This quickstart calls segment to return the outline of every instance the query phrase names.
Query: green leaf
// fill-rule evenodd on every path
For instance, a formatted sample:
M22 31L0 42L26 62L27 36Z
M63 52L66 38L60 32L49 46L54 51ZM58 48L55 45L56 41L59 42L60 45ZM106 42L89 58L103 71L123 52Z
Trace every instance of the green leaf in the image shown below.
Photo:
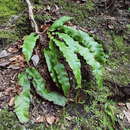
M34 33L31 33L31 34L27 36L24 38L24 42L22 50L23 53L27 62L29 62L30 59L32 55L33 50L35 46L36 42L39 37L39 36Z
M31 96L30 91L30 83L27 77L26 73L22 73L18 75L19 85L22 86L23 89L19 96L16 96L15 99L15 112L18 118L21 123L27 123L29 120L29 108Z
M50 28L49 27L49 31L55 31L58 27L62 26L65 22L69 21L73 18L68 16L64 16L54 22Z
M53 46L53 42L50 42L50 48L52 49L45 49L44 52L45 57L48 67L49 71L54 82L56 82L56 83L59 88L63 87L62 88L63 91L65 96L67 96L70 88L70 85L68 75L63 64L60 63L56 52L59 51Z
M74 51L75 52L77 52L77 46L75 45L79 44L79 43L73 40L68 34L56 32L55 34L57 34L59 38L64 40L68 47Z
M60 37L58 38L63 39L68 46L69 48L70 46L70 50L73 49L73 51L80 54L85 59L87 64L88 64L92 67L93 73L93 74L96 78L98 86L101 87L102 85L102 72L103 74L102 69L102 67L99 62L95 60L94 54L92 52L91 53L89 49L84 47L79 44L79 42L73 40L69 35L62 33L55 33Z
M102 80L102 75L103 71L102 73L102 67L98 61L96 61L93 55L93 53L90 53L89 49L87 48L85 48L77 44L77 48L79 49L78 52L82 57L83 55L83 57L86 61L86 63L90 65L92 68L93 75L95 76L97 83L99 87L102 87L103 79Z
M49 50L51 49L44 49L44 51L43 51L46 61L48 68L49 71L52 78L55 83L58 83L57 75L54 69L55 61L57 60L53 59L54 57L51 51ZM54 55L55 55L55 54L54 53ZM52 59L52 57L53 57L53 58Z
M77 84L77 88L81 88L81 69L80 71L81 66L80 62L77 56L74 52L73 49L70 48L65 45L65 43L53 38L54 39L52 39L59 48L60 50L63 54L63 55L68 63L74 74Z
M32 81L34 88L35 86L36 91L40 96L49 101L52 101L53 103L61 106L65 106L65 105L67 101L67 99L63 96L58 93L54 92L49 92L45 87L45 82L41 75L40 74L36 69L32 67L33 68L27 68L26 71L28 73L30 77L32 77L33 80Z
M65 26L66 25L62 26L58 29L64 32L73 38L74 40L79 41L80 44L88 48L89 50L90 48L90 52L92 52L97 61L101 62L105 62L106 61L106 57L103 51L102 45L97 43L95 40L86 33L80 30L77 30L71 27Z

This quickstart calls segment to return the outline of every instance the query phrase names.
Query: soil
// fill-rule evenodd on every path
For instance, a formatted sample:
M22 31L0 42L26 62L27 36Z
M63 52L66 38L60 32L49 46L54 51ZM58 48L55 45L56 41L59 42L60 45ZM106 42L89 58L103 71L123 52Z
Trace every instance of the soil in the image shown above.
M48 1L46 0L38 2L33 0L35 6L35 10L36 20L41 28L41 32L44 29L56 19L64 15L74 16L74 19L71 24L84 31L89 33L97 41L103 45L105 52L109 57L108 58L107 64L104 65L105 69L104 76L104 85L108 87L112 95L109 95L112 100L115 101L116 105L117 113L116 111L117 121L115 127L112 129L130 129L130 118L126 115L130 115L129 110L130 88L130 23L130 0L92 0L94 1L89 0L85 1L79 0L63 0L59 1L53 0ZM99 124L93 120L101 121L95 116L97 111L94 114L93 111L86 111L85 108L87 108L86 104L75 103L74 95L72 95L72 100L67 104L65 108L61 108L55 105L40 98L37 94L33 93L33 98L31 107L30 112L31 118L35 123L30 122L30 124L24 125L19 124L16 120L17 120L16 116L12 113L14 109L14 105L11 101L21 90L17 83L17 76L19 72L23 71L24 67L26 66L25 62L22 58L23 56L21 50L22 40L7 46L3 46L0 53L4 50L6 53L2 56L0 55L0 108L1 112L6 114L1 114L1 118L5 117L5 115L11 114L10 118L14 117L14 122L10 123L9 125L5 125L0 122L0 129L10 129L11 126L14 130L18 127L13 127L14 123L21 128L25 127L31 129L38 129L40 130L45 128L48 129L65 129L70 130L79 129L83 130L90 129L97 129ZM101 95L100 93L94 89L91 89L96 93L92 93L92 98L89 94L84 94L83 92L79 93L83 95L83 101L91 106L91 101L94 97L93 94ZM47 80L53 84L53 82L49 80L50 78L47 73L46 67L44 67L40 64L38 67L41 73ZM41 118L46 116L51 117L55 117L54 126L50 126L46 119ZM22 28L23 24L18 21L16 24L16 31ZM44 41L46 44L44 44L46 48L48 41L45 34L43 42ZM29 23L25 31L30 27ZM27 14L26 10L22 17ZM84 123L87 119L90 122ZM91 125L95 125L95 128L91 127ZM102 130L105 126L100 126ZM40 118L42 123L39 126L40 120ZM3 42L2 44L0 40L0 46L2 46ZM101 108L97 110L102 110L102 106L100 106ZM89 119L92 117L92 120ZM5 109L7 110L5 113ZM101 91L104 92L104 90Z

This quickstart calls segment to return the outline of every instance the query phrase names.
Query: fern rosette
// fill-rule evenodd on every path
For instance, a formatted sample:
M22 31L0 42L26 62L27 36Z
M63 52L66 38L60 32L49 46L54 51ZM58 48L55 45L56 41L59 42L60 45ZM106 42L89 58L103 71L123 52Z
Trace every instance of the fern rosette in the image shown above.
M32 95L31 94L31 86L32 84L35 89L36 93L42 97L44 99L52 102L60 106L64 106L67 102L67 98L69 94L71 86L70 82L70 78L65 65L60 59L61 59L61 57L65 59L68 64L68 65L73 73L75 80L76 84L76 89L81 89L82 87L81 61L81 59L79 59L79 55L82 56L86 63L87 64L91 67L93 76L95 77L98 86L101 87L103 86L103 68L102 63L105 62L105 54L104 54L102 46L96 42L93 38L88 35L87 33L80 30L77 30L72 27L70 27L63 24L70 20L73 18L66 16L64 16L59 19L55 21L49 29L48 32L48 36L50 40L48 48L44 48L43 50L43 54L45 58L47 64L48 70L53 81L59 90L63 92L61 94L57 92L51 91L46 88L46 81L38 71L33 67L26 68L25 70L26 71L18 75L19 84L23 89L19 96L16 96L15 103L15 111L21 123L25 123L29 121L29 109ZM36 42L39 37L37 34L33 33L32 33L24 38L24 42L22 50L24 56L27 63L29 63L30 60L32 56L33 50L36 44Z

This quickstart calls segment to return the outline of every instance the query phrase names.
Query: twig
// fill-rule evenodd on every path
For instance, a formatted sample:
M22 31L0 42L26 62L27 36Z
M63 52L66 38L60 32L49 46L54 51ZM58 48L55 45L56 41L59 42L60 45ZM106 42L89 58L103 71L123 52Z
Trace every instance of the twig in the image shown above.
M32 27L34 28L36 33L40 33L39 32L38 26L34 18L33 9L32 5L30 1L31 0L26 0L27 6L28 4L29 13L29 17L32 23Z

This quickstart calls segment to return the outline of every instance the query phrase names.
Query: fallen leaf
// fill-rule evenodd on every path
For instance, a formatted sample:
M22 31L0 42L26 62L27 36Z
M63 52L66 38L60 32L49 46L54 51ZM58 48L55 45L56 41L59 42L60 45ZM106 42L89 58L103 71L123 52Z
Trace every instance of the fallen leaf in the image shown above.
M123 113L124 113L126 118L127 118L129 124L130 122L130 110L125 111L124 109Z
M14 47L10 47L9 49L8 47L8 52L13 53L15 53L19 51L18 48Z
M10 55L11 54L6 51L6 50L2 50L4 51L0 52L0 58L2 58Z
M11 65L7 68L16 69L17 69L25 67L24 61L24 57L21 55L17 55L9 59L11 61Z
M52 115L46 115L45 117L48 124L52 125L56 120L56 117Z
M21 68L17 65L11 65L6 68L11 69L13 69L16 70Z
M42 116L38 116L38 118L33 122L38 123L45 122L45 118Z
M14 101L15 99L16 98L12 97L9 102L8 104L10 107L14 105Z
M117 105L122 107L125 106L125 103L118 103Z
M43 24L45 25L41 25L40 29L44 32L46 32L50 26L50 24Z
M130 103L126 103L127 108L130 110Z
M0 67L4 67L9 65L11 62L7 61L2 61L4 62L0 62Z
M11 92L15 89L11 87L10 87L6 89L4 93L6 96L11 94L9 93Z
M110 29L114 29L113 25L108 25L109 30Z

